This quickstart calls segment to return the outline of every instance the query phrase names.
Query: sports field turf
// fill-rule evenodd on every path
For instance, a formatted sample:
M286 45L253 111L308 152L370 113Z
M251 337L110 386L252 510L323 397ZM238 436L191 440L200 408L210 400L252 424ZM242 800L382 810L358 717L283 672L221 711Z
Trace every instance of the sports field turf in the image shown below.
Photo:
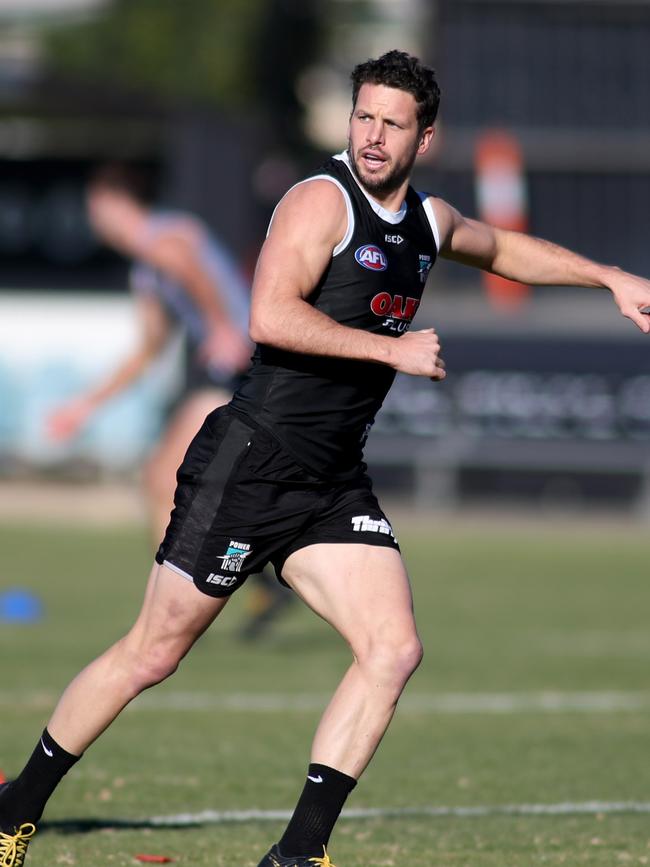
M531 865L650 865L650 591L647 531L639 526L555 522L554 526L526 522L412 521L405 517L395 522L413 581L419 626L427 654L374 761L347 804L349 809L378 812L340 820L329 847L336 867L527 867ZM265 643L248 645L236 638L243 616L244 590L203 638L173 678L141 698L114 725L65 780L47 810L47 823L30 848L27 867L133 865L137 853L165 855L181 866L253 867L285 824L270 811L289 811L302 785L312 731L327 696L348 663L346 648L315 615L296 605ZM33 747L57 693L77 670L129 625L139 601L150 558L141 529L0 527L0 588L19 586L38 594L44 604L44 618L30 625L0 624L0 768L10 777Z

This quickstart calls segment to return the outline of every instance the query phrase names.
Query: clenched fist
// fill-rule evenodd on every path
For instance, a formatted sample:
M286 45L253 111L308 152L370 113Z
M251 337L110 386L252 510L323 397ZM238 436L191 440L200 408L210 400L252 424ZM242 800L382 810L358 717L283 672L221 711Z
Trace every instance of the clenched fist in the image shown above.
M440 356L440 342L435 330L431 328L413 332L406 332L392 342L390 363L393 368L401 372L419 376L427 376L434 380L443 380L446 375L444 362Z

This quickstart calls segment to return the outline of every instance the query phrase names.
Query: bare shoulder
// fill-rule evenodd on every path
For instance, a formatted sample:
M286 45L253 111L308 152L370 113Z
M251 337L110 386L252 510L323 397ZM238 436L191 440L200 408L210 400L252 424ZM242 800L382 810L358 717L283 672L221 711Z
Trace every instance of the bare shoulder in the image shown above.
M345 236L348 227L347 209L345 199L336 184L320 179L311 179L302 182L290 189L281 200L274 213L258 262L253 289L254 303L261 298L276 297L281 294L307 297L317 284L328 265L336 247Z
M308 236L332 239L336 244L344 236L347 228L347 207L343 192L336 183L320 178L304 180L291 188L280 201L273 216L269 231L270 236L278 231L295 233L301 236Z
M462 218L459 212L447 202L439 197L429 196L427 200L433 210L438 228L440 237L440 244L441 250L444 250L448 245L454 229Z
M495 230L487 224L472 218L464 216L455 208L440 198L430 197L429 201L435 215L440 235L440 253L443 257L476 267L486 268L493 261L496 248L496 241Z
M339 184L333 179L329 180L321 176L313 178L308 178L296 184L286 193L281 202L298 206L302 204L312 205L316 203L329 206L331 208L340 208L345 210L345 203L343 194Z

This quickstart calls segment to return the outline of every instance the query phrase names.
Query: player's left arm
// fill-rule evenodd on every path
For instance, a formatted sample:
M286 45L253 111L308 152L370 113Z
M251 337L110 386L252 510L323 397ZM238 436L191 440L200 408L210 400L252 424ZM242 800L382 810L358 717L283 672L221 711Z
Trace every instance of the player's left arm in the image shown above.
M548 241L513 231L503 230L463 216L455 209L441 199L431 198L440 234L440 256L530 285L579 286L610 289L622 315L630 319L645 333L650 333L650 317L644 310L650 308L650 280L626 272L615 266L603 265Z

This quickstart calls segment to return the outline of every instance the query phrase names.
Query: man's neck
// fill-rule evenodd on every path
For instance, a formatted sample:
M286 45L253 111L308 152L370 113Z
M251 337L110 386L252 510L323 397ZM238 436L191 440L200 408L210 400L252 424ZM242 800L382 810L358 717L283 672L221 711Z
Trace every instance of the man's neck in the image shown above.
M349 151L349 149L336 156L345 162L357 184L370 203L376 213L388 222L395 223L402 221L406 211L406 204L405 200L409 182L408 179L395 191L388 196L380 199L374 192L369 191L355 170Z

